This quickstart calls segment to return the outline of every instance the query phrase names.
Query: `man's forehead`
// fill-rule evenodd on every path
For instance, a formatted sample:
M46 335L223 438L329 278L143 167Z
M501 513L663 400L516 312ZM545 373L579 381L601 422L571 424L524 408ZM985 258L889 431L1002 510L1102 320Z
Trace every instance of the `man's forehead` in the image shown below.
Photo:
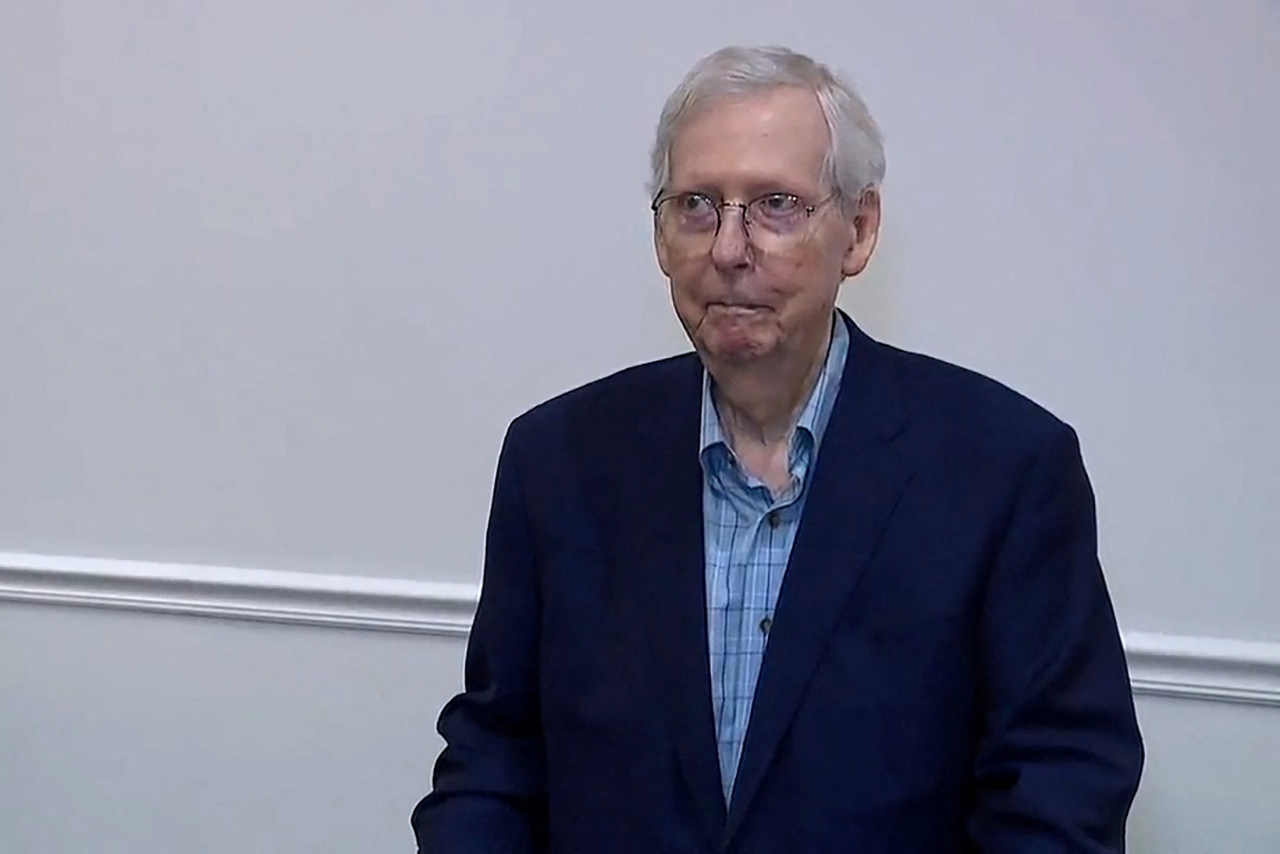
M693 106L676 128L675 143L692 136L723 134L727 132L746 133L774 133L785 132L788 136L814 134L826 141L828 131L817 96L811 90L790 86L781 86L749 93L714 95Z
M680 124L675 133L670 153L671 179L677 182L729 179L767 183L783 178L794 180L817 179L829 141L829 132L817 100L812 92L794 87L781 87L757 93L717 97L702 104Z

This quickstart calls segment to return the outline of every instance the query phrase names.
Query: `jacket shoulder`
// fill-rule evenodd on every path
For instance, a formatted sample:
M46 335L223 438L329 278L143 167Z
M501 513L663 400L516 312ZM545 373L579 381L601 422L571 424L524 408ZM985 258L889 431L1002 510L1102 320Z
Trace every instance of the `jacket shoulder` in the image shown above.
M1055 436L1074 435L1072 428L1057 416L1031 398L984 374L928 355L903 350L878 342L873 345L893 366L913 421L956 439L965 439L980 444L1037 445Z
M696 398L690 398L687 392L698 392L701 380L701 364L694 353L689 352L626 368L555 396L523 413L512 422L509 433L514 436L531 436L580 428L605 427L612 424L628 424L653 415L676 402L696 406Z

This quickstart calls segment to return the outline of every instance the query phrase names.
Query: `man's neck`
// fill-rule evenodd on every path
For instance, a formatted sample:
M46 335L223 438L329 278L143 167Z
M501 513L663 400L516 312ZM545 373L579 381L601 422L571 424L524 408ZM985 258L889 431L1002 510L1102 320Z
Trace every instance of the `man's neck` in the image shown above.
M831 336L828 326L828 334L802 354L783 354L791 357L763 363L709 364L708 369L714 379L714 393L720 422L736 452L747 446L772 447L788 440L823 368Z

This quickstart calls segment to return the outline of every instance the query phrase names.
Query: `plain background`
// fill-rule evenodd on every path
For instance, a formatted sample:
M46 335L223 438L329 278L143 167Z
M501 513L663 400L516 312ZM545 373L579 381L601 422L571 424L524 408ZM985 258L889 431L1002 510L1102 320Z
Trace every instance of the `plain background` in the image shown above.
M543 2L8 0L0 6L0 550L475 582L496 449L509 419L544 398L627 365L685 349L652 254L644 183L654 121L666 95L696 58L726 43L784 43L850 73L887 134L884 235L869 273L848 283L842 302L873 335L987 372L1042 403L1077 428L1098 495L1103 559L1124 630L1279 642L1280 366L1280 228L1280 6L1273 0L1053 0L1049 2ZM4 605L0 623L0 846L8 851L408 851L407 813L427 785L437 706L457 687L461 645L454 641ZM1270 805L1280 738L1274 710L1152 699L1141 706L1153 756L1135 824L1135 851L1280 851Z

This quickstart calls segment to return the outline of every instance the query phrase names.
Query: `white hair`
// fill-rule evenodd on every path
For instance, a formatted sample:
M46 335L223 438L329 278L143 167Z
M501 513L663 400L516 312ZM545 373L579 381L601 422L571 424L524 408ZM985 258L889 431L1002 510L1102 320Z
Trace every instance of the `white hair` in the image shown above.
M829 131L829 146L823 162L823 178L846 204L856 201L867 189L878 188L884 178L885 164L882 134L854 87L822 63L783 47L727 47L721 49L698 61L666 101L658 123L651 158L650 198L656 198L666 187L670 173L670 153L676 133L693 112L713 99L762 93L780 87L799 87L814 93Z

